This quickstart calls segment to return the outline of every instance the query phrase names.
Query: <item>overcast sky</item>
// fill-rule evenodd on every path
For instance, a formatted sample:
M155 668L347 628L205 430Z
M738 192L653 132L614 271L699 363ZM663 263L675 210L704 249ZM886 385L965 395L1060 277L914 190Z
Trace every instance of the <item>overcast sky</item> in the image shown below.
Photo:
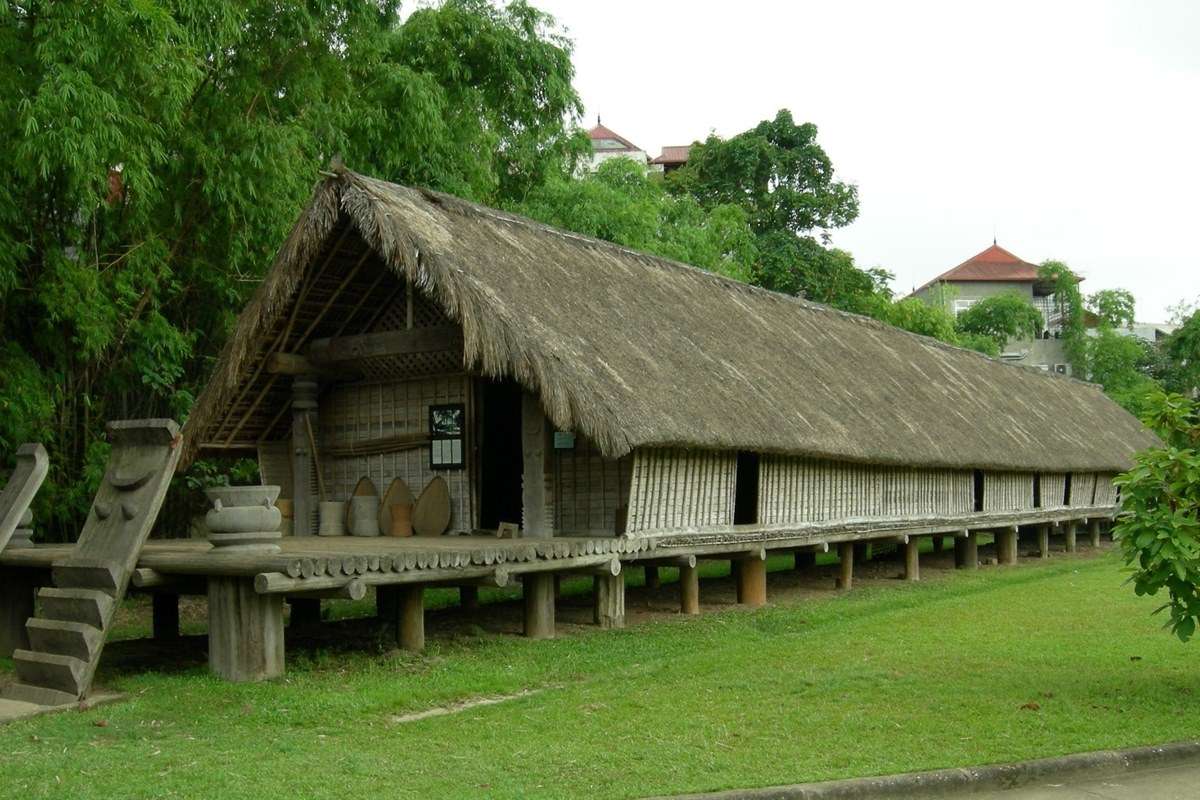
M798 120L814 122L841 178L859 186L862 215L852 226L835 233L834 243L853 252L860 266L882 266L896 273L896 290L905 292L989 246L994 230L1000 244L1029 262L1060 259L1085 276L1084 291L1128 287L1137 297L1139 321L1165 321L1167 306L1200 295L1200 247L1196 237L1200 184L1200 2L913 2L677 2L673 0L532 0L555 16L575 42L576 85L585 103L588 128L600 113L605 124L655 156L664 145L739 133L786 106Z

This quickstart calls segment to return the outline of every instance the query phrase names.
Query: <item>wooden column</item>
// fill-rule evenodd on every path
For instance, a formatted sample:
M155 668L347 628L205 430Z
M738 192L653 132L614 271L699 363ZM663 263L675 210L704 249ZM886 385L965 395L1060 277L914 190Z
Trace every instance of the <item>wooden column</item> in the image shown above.
M292 598L287 601L291 609L289 623L289 628L297 631L319 625L321 621L321 599L309 598ZM382 589L389 587L378 587Z
M614 576L610 574L595 575L593 587L594 617L596 624L603 628L623 628L625 624L625 579L623 574Z
M154 639L158 641L170 641L178 638L180 634L179 594L164 592L153 592L152 597L152 634Z
M459 587L459 598L460 606L465 610L478 610L479 606L479 594L478 587L473 585L464 585Z
M423 601L424 587L420 585L401 585L399 589L398 596L397 643L400 648L408 651L417 652L423 650L425 645L424 606Z
M741 560L738 575L738 602L747 605L754 607L765 605L767 601L766 570L766 560L755 556Z
M1042 559L1048 559L1050 550L1049 541L1049 525L1045 524L1037 525L1039 550L1039 554Z
M954 537L955 567L961 569L976 569L978 565L978 546L976 534L966 530L965 535Z
M311 524L318 499L312 493L310 481L314 463L305 420L311 423L315 437L317 433L318 383L310 377L297 377L292 382L292 423L293 529L293 535L302 536L315 534Z
M553 576L548 573L528 573L523 576L524 625L524 635L531 638L553 638L555 633L555 609L553 587Z
M1089 524L1089 528L1091 541L1091 547L1095 549L1099 548L1101 544L1101 519L1092 519Z
M1077 551L1076 534L1076 524L1073 520L1065 523L1065 542L1067 552L1073 553Z
M253 578L239 577L210 576L208 580L209 666L219 677L237 682L259 681L282 676L284 668L283 594L259 594L255 591Z
M549 427L538 397L528 392L522 392L521 429L523 456L522 491L522 536L527 537L553 537L553 522L552 493L547 491L547 465L552 453Z
M794 554L794 571L803 571L815 568L816 564L816 551L796 551Z
M661 588L661 577L657 565L646 565L644 569L645 571L645 585L648 589L657 590Z
M919 539L916 537L911 537L904 544L905 570L904 575L906 581L917 581L920 579L919 574Z
M30 645L26 629L26 621L34 615L34 605L37 586L28 570L0 569L0 657L11 657L15 649L29 649Z
M852 588L855 547L853 542L842 542L838 544L839 562L839 577L837 581L837 589L847 591Z
M1004 565L1015 565L1017 561L1017 529L1014 525L999 529L995 533L996 548L998 563Z
M681 605L681 614L700 614L699 587L699 570L697 566L685 566L680 566L680 578L679 582Z

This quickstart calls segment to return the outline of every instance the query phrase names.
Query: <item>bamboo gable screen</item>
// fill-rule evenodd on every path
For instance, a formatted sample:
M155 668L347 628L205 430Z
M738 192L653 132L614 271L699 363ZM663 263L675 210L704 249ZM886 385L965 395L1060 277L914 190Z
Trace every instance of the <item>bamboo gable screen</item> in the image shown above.
M628 508L627 534L655 530L699 528L732 524L736 467L736 453L677 449L639 449L633 455Z
M574 449L554 449L551 461L551 485L554 499L553 506L554 532L572 534L613 535L622 531L617 530L619 509L629 503L630 483L633 457L628 455L619 459L605 458L582 434L577 434Z
M888 467L831 462L812 458L770 455L763 456L760 462L758 517L762 524L782 524L866 518L945 516L969 513L972 507L972 473L958 470Z
M1033 497L1033 473L1021 472L984 472L984 488L983 511L990 512L1029 510L1034 508ZM1045 483L1043 483L1043 497L1045 497Z

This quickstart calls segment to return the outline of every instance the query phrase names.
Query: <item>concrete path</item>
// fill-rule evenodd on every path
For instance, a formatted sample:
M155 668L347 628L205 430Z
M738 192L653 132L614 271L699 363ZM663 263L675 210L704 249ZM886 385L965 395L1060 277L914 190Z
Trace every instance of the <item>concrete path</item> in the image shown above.
M1047 783L1010 790L961 795L976 800L1194 800L1200 797L1200 764L1193 763L1153 770L1133 771L1103 779L1089 779L1083 776L1061 783Z

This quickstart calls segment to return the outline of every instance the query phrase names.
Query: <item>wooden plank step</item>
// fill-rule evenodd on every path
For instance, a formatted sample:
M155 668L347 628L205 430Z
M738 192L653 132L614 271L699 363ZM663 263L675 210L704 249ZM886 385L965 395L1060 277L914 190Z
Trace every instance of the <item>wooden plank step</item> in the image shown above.
M31 648L36 651L67 656L89 661L98 650L103 636L102 631L98 628L82 622L35 618L28 619L26 626Z
M105 620L109 618L114 602L111 596L102 591L94 589L45 587L39 590L40 612L39 616L43 618L84 623L100 629L104 628Z
M52 565L52 574L55 585L61 588L82 588L97 589L114 595L119 587L121 568L119 564L92 559L67 558Z
M19 649L13 653L13 663L20 682L28 685L48 688L69 694L78 699L84 691L84 677L87 671L87 662L74 657L50 653Z
M38 706L55 707L78 702L78 697L72 694L44 687L18 683L7 686L0 694L4 699Z

